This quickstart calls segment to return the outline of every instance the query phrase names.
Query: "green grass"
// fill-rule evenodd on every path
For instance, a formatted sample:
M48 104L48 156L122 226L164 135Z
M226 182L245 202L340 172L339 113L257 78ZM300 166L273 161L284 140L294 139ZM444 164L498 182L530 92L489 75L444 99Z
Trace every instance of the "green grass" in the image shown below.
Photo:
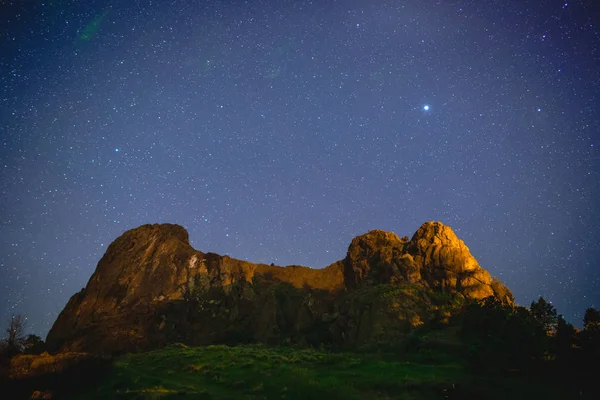
M380 356L349 353L332 353L309 349L273 348L255 345L233 347L215 346L189 348L181 344L146 353L125 356L115 361L113 372L100 386L81 394L80 398L167 399L307 399L313 400L358 399L372 398L385 399L427 399L444 398L444 393L454 385L465 381L465 370L461 364L417 364L408 360L384 360Z
M75 396L69 395L69 399L284 399L330 400L375 399L509 399L513 400L538 398L553 399L573 398L574 392L565 392L553 382L542 382L527 374L480 374L472 370L456 350L455 332L446 330L442 332L425 332L420 336L417 348L407 353L396 352L380 353L376 351L339 353L288 347L268 347L260 345L191 347L176 345L145 353L127 355L115 360L112 369L99 385Z

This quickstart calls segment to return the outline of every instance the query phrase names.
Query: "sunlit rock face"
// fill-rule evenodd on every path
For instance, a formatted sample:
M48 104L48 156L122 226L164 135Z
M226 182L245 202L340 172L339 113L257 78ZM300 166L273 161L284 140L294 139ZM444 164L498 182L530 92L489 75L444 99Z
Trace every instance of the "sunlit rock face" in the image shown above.
M161 225L146 225L126 232L109 246L85 288L71 298L48 334L49 343L54 347L65 347L70 349L87 350L96 343L106 347L119 349L122 345L129 347L132 342L144 342L143 319L151 319L153 311L151 304L169 299L181 298L181 291L177 288L185 282L190 260L204 258L202 254L190 247L187 230L177 225L163 224Z
M471 254L467 246L456 235L451 228L439 222L428 222L422 225L407 244L406 251L418 266L423 279L431 289L460 293L469 298L481 299L493 295L492 279L489 273L480 267L477 261Z
M297 289L305 288L333 292L344 289L342 272L338 264L321 270L298 266L282 267L251 263L212 253L203 253L193 249L189 243L187 231L180 226L169 224L142 225L126 232L109 246L85 288L71 298L50 331L47 340L50 348L81 351L128 351L132 349L141 349L164 343L167 338L155 328L163 326L169 308L181 301L186 287L192 284L195 276L200 276L210 288L228 287L235 282L252 282L257 279L286 283Z
M346 288L356 288L363 284L401 283L401 282L419 285L435 290L459 294L469 298L479 299L494 295L491 275L480 266L463 241L459 239L450 227L438 222L424 223L409 241L407 237L399 238L396 234L379 230L374 230L353 239L343 263Z
M380 230L371 231L352 240L345 258L322 269L294 266L282 267L248 262L193 249L189 243L187 230L176 224L146 225L125 232L109 246L86 287L72 297L48 334L47 342L51 349L96 352L122 352L148 349L174 341L202 344L252 341L272 343L291 342L336 344L350 346L363 344L373 340L383 341L382 332L395 332L394 337L436 317L441 306L435 301L443 294L464 299L479 299L492 295L510 298L510 291L481 268L466 246L450 228L438 222L429 222L422 225L411 239Z

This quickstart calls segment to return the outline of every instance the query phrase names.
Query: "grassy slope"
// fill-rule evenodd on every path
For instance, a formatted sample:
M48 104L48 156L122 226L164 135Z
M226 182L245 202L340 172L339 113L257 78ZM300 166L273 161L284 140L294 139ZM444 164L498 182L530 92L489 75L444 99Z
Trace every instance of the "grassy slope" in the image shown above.
M192 348L178 345L146 353L124 356L115 362L113 371L101 385L82 394L78 398L85 399L102 398L145 399L320 399L459 399L471 398L502 399L561 398L560 394L542 386L504 378L489 380L473 379L463 365L448 358L434 359L429 355L400 360L396 357L387 357L375 354L331 353L308 349L274 348L252 345L234 347L216 346Z
M268 398L301 399L329 399L398 398L404 399L419 398L436 398L454 383L464 379L463 367L456 364L433 365L415 364L408 361L385 361L373 356L345 353L327 353L316 350L283 348L269 348L255 345L234 347L216 346L193 348L175 346L142 354L128 355L118 360L109 379L89 393L85 393L81 398L112 398L120 395L124 398L169 398L228 399L235 398L258 399Z

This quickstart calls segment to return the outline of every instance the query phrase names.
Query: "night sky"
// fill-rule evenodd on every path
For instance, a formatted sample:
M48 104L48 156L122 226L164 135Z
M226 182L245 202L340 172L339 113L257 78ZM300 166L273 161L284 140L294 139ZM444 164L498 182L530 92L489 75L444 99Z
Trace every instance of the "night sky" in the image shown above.
M1 1L0 12L0 325L3 329L14 312L28 317L29 331L44 336L70 296L85 286L107 246L126 230L146 223L171 222L187 227L193 247L255 262L304 265L319 269L343 257L352 238L375 228L410 236L426 221L438 220L452 227L485 269L507 283L522 306L543 295L571 322L579 326L586 307L600 306L600 7L596 1L321 1L65 1Z

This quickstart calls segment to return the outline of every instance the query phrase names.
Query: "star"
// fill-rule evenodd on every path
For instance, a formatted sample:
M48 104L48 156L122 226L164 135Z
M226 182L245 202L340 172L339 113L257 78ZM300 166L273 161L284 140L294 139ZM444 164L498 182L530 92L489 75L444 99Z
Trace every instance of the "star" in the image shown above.
M38 322L36 334L44 336L69 297L85 286L107 246L127 229L148 223L169 222L183 225L200 250L229 252L254 262L301 264L319 268L344 257L349 240L376 227L408 235L429 219L450 224L491 274L501 276L522 305L543 295L572 323L579 324L587 307L600 304L600 274L594 266L598 258L600 217L590 199L600 198L600 187L591 175L600 169L599 141L595 141L591 122L600 120L600 108L590 107L596 86L592 73L597 45L585 2L569 2L559 31L553 31L542 2L535 3L525 16L492 1L481 7L462 5L440 25L417 8L367 7L359 10L341 5L307 23L295 2L265 1L266 7L247 8L242 19L234 7L225 7L216 15L206 12L204 2L186 2L186 7L150 7L140 16L134 6L116 10L89 1L83 7L67 5L44 16L47 25L71 29L76 20L80 34L54 34L52 47L22 20L0 12L0 24L10 39L2 65L9 73L0 76L1 95L0 112L4 129L15 134L1 136L2 202L0 232L0 302L16 306L0 308L0 332L14 311ZM515 18L509 30L502 24L477 23L464 30L464 20L480 20L480 13ZM17 13L36 14L38 2L20 2ZM566 267L571 277L559 283ZM556 3L556 14L569 0ZM190 35L203 37L190 46ZM267 28L258 21L278 21ZM484 38L487 56L480 56ZM94 55L101 48L103 63Z

